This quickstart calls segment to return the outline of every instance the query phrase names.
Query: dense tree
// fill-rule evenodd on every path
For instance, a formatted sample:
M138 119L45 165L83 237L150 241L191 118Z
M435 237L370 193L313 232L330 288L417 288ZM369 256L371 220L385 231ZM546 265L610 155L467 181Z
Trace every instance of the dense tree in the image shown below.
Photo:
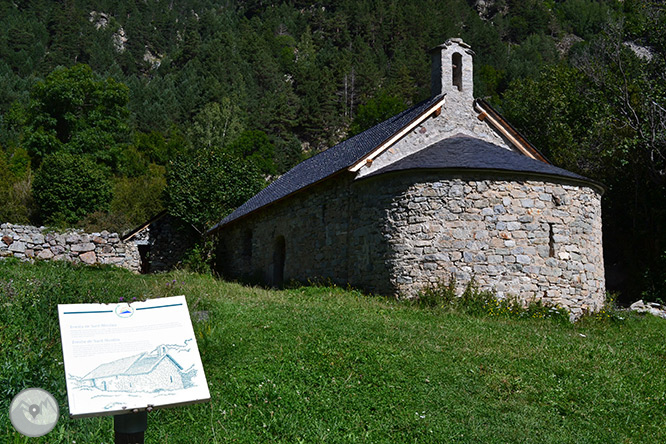
M405 103L397 97L391 96L384 92L383 91L364 105L360 106L358 112L351 125L349 131L350 135L355 135L383 121L405 109Z
M612 135L608 130L612 112L604 102L602 92L595 88L589 78L580 70L561 64L547 68L536 78L513 83L503 97L502 109L506 118L520 129L535 146L539 147L550 160L567 169L602 180L607 172L607 158L605 154L610 147Z
M191 154L181 154L170 163L167 171L166 204L169 213L194 226L202 233L261 189L264 181L253 166L219 150L210 151L203 149Z
M199 149L204 149L208 150L221 148L237 138L243 130L243 118L241 109L228 98L224 98L221 103L213 102L206 104L200 112L194 117L193 122L190 128L190 142Z
M244 132L228 146L227 150L233 155L253 165L262 175L268 176L276 174L276 167L274 159L275 155L275 148L266 133L256 130L251 130Z
M98 80L89 66L80 64L69 68L57 68L43 81L36 84L31 91L31 99L27 117L26 136L26 146L31 154L37 159L60 151L75 154L88 154L111 167L116 167L122 143L126 142L128 135L127 117L128 87L110 78Z
M84 218L87 214L97 211L106 209L111 199L111 184L105 170L97 165L89 156L58 152L45 157L35 176L33 184L33 194L39 208L41 217L46 223L55 224L73 224Z
M48 50L45 55L44 65L50 70L58 66L66 66L75 63L87 63L90 54L86 51L86 35L91 29L90 24L86 22L85 12L76 7L74 0L64 0L59 2L54 2L49 15L47 26L49 35Z
M664 58L631 49L625 42L628 36L622 22L613 21L606 26L604 31L576 63L589 77L603 94L603 101L610 106L614 142L606 155L614 165L605 181L611 186L606 204L610 215L607 219L607 245L627 274L624 291L634 298L638 297L666 299L666 283L663 272L666 256L666 235L662 228L666 221L666 66ZM666 23L662 22L659 33L666 33ZM663 7L658 11L662 16L666 13ZM639 294L638 288L643 288L643 294Z
M504 95L503 108L508 118L513 122L556 163L602 182L608 189L604 202L604 220L606 263L609 289L622 290L624 301L640 297L666 299L666 289L663 268L666 263L666 237L662 229L666 221L666 73L663 57L654 56L648 48L628 45L629 34L622 21L609 20L604 27L604 31L576 52L572 67L563 64L545 69L537 78L514 83ZM661 19L652 22L658 27ZM666 25L657 28L666 31Z

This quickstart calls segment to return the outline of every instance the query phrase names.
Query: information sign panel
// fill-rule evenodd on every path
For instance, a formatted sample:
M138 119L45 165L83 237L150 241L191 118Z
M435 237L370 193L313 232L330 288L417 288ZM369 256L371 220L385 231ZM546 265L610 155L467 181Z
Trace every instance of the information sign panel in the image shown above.
M112 304L60 304L58 309L70 415L76 417L111 415L136 409L155 408L209 401L210 396L186 301L185 295L137 302Z

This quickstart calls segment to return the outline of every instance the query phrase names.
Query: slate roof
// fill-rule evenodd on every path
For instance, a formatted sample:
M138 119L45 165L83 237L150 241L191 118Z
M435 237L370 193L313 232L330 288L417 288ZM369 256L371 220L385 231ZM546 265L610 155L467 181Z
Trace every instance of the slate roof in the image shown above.
M370 177L391 172L418 169L440 169L485 170L526 173L531 175L550 176L557 176L586 182L603 189L601 185L583 176L538 160L532 159L522 154L508 150L489 142L461 134L437 142L415 153L393 163L366 176Z
M440 95L428 99L392 117L385 121L322 152L300 163L266 187L209 230L208 235L216 231L223 226L256 210L277 201L346 169L360 160L392 136L411 123L444 97Z

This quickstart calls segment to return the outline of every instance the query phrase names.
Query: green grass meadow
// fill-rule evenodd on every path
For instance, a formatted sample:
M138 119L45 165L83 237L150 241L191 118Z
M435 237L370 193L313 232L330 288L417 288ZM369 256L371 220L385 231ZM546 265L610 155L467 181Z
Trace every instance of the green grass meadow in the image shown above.
M306 287L273 291L224 282L205 275L182 272L139 276L119 269L76 266L63 263L20 264L14 260L0 260L0 443L113 443L113 418L69 419L57 313L58 303L114 302L185 294L191 311L209 311L208 321L192 319L211 394L209 403L152 411L145 443L659 443L666 441L666 320L627 313L603 320L587 319L575 324L546 319L475 316L449 310L424 308L336 288ZM62 415L54 430L43 438L26 438L14 431L8 417L9 402L16 393L27 387L41 387L53 393L59 403Z

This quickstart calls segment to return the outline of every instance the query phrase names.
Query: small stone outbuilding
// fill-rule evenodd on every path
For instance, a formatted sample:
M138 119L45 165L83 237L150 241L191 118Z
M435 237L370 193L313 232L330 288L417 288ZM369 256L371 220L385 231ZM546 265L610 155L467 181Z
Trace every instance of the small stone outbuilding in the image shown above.
M138 251L140 259L139 268L141 273L151 273L169 271L180 266L184 257L195 245L197 241L201 238L201 234L191 225L169 214L165 209L143 224L127 232L120 238L123 242L133 244Z
M217 236L219 271L226 277L278 285L285 281L320 279L381 294L413 295L424 287L455 276L461 287L474 278L481 288L527 300L540 300L567 308L574 315L601 308L605 298L601 213L602 185L553 165L484 100L474 99L472 85L473 51L459 39L452 39L433 50L431 98L297 165L225 218L208 233Z

